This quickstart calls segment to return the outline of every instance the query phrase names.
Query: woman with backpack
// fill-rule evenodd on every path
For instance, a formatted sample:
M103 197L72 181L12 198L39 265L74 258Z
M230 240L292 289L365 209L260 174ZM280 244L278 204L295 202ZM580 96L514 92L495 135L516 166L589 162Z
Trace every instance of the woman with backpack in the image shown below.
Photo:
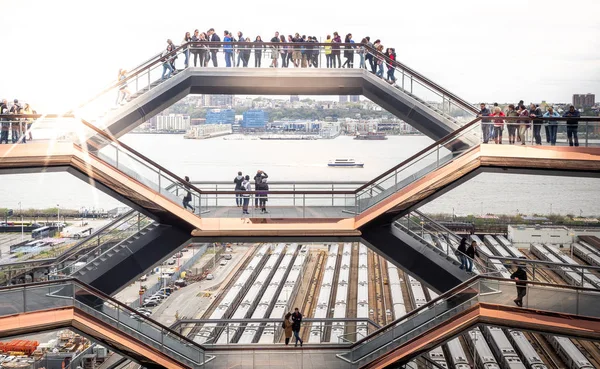
M291 339L293 331L292 330L292 326L293 324L290 319L292 315L289 311L285 316L282 325L283 330L284 328L285 338L285 345L287 346L289 343Z

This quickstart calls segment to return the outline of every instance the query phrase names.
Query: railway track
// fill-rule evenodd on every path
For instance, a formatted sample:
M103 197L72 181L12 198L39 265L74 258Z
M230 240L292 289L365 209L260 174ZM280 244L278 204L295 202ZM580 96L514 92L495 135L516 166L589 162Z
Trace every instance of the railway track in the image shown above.
M370 252L369 261L369 270L373 272L370 279L369 299L370 309L373 313L371 318L380 325L385 325L384 321L385 312L383 308L382 282L380 264L378 255L374 252Z
M350 266L349 291L347 309L346 313L346 317L355 318L357 314L357 306L358 284L358 264L359 260L358 249L358 244L352 244L352 254ZM346 334L358 331L356 328L356 323L347 323L346 326ZM354 340L357 338L352 336L347 338Z
M243 261L239 266L235 272L232 277L230 277L227 283L210 305L208 309L202 314L202 319L208 319L222 300L223 298L235 283L244 270L250 262L260 247L254 244L252 253L247 253ZM193 339L200 329L200 326L196 325L186 334L187 337Z
M314 317L314 310L316 306L319 290L325 270L324 266L327 254L326 252L319 252L313 272L313 275L311 281L304 298L303 309L302 311L305 317ZM301 333L301 337L303 341L307 341L310 330L310 326L303 326Z
M389 279L388 270L386 266L386 259L379 255L379 267L381 275L381 286L383 302L383 310L384 314L385 324L391 323L394 319L392 311L392 300L390 288L389 283Z
M592 343L588 341L577 339L570 339L575 345L595 368L600 368L600 353L597 348L597 346Z
M554 351L554 350L545 339L543 339L541 335L534 333L530 333L523 331L524 334L532 345L546 366L550 369L560 369L565 367L562 361Z

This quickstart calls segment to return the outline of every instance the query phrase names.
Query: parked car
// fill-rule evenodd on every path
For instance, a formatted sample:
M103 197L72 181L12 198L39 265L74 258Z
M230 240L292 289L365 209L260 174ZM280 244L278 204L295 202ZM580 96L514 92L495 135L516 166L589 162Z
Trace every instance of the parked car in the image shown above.
M173 254L173 258L180 258L184 255L183 254L182 252L180 252L176 253L174 256Z
M183 279L178 279L174 282L175 286L181 287L185 287L187 284L187 282Z
M225 260L230 260L232 259L232 255L230 254L225 254L224 257Z
M231 253L233 251L231 247L226 247L225 252Z
M220 266L224 266L227 265L227 260L221 260L220 262Z
M208 280L212 280L214 279L214 275L212 274L207 274L205 279Z
M160 301L156 300L150 300L146 302L141 306L146 307L154 307L158 305Z
M147 280L148 278L149 277L145 274L140 277L140 281L143 282Z

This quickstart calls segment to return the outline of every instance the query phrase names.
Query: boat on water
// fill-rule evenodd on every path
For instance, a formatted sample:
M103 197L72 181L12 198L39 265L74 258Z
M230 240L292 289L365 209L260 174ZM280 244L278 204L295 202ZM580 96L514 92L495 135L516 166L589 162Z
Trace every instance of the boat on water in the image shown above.
M335 160L330 160L328 164L329 167L342 167L359 168L363 168L365 164L361 162L357 162L353 159L333 159Z
M356 140L386 140L387 138L385 134L383 133L371 132L369 132L365 134L357 133L355 137L353 138Z

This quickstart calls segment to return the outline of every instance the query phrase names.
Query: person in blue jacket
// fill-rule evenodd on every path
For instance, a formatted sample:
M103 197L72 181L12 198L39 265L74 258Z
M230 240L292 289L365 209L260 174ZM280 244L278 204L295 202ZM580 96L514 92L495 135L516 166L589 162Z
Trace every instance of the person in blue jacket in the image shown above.
M550 143L553 147L556 144L558 123L557 121L549 121L547 125L546 125L548 128L548 132ZM546 113L544 113L543 117L547 118L549 117L553 118L557 118L561 116L559 114L553 110L553 107L549 107Z
M224 44L223 48L225 55L226 68L227 67L232 67L234 58L233 55L233 49L232 45L230 45ZM228 30L224 31L224 37L223 42L227 42L232 43L233 39L232 35L227 31Z

